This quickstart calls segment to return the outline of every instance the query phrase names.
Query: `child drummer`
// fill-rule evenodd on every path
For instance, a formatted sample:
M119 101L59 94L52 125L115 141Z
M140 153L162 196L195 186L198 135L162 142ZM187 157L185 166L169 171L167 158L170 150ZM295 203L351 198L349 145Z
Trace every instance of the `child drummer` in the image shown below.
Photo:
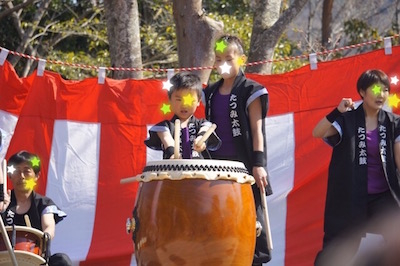
M167 159L176 158L174 157L176 143L179 144L179 157L183 159L200 158L210 158L207 150L216 151L221 144L220 138L213 132L206 142L202 142L202 137L213 124L205 119L198 119L193 115L199 105L202 93L202 85L199 77L193 73L185 72L181 72L176 74L170 79L171 87L168 94L171 109L174 114L171 120L165 120L150 128L149 133L149 138L145 139L145 144L150 148L157 150L163 150L163 159ZM175 124L180 125L180 133L175 131ZM180 135L180 141L175 141L173 136L177 136Z

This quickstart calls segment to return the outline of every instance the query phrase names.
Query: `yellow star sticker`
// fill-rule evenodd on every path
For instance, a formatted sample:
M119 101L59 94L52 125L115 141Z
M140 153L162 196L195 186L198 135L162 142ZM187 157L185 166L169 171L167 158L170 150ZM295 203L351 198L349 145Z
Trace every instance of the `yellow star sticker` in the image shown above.
M194 99L192 95L190 94L185 95L187 96L183 96L183 105L186 106L192 106L194 102Z
M237 64L240 66L244 65L244 59L241 57L240 56L237 60Z
M25 187L30 190L34 190L32 189L36 186L36 182L32 177L31 179L27 179L26 182Z
M171 112L170 107L170 105L168 104L162 104L164 105L160 108L164 115L170 112Z
M31 159L32 167L37 166L39 166L40 161L38 157L34 156L36 157L34 157Z
M390 107L395 107L396 109L398 105L400 101L400 100L397 96L396 94L391 94L393 95L389 95L388 99L388 103Z
M372 89L372 90L374 93L375 94L379 94L381 91L381 86L376 84L375 84Z
M223 40L219 41L218 41L215 46L215 50L220 52L223 53L227 46L226 42Z

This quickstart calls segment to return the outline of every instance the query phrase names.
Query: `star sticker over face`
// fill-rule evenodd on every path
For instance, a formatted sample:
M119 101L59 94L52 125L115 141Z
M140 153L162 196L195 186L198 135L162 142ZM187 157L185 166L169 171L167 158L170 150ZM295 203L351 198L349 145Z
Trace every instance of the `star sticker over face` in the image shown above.
M230 70L232 66L231 67L228 63L227 65L227 62L224 62L224 64L220 66L221 72L221 74L228 73L226 74L230 74Z
M169 80L161 82L163 83L163 88L161 89L165 90L164 89L168 91L169 91L172 86L173 86L170 81L171 80Z
M195 100L194 99L192 95L190 94L186 94L188 95L183 96L183 105L186 106L191 106L193 105Z
M168 104L162 104L164 105L160 108L164 115L170 112L171 112L170 107L170 105Z
M373 93L377 95L378 94L381 92L381 86L377 84L375 84L372 89Z
M237 64L240 66L244 65L244 59L241 57L240 56L237 60Z
M226 42L223 40L219 41L218 41L215 46L215 50L218 52L219 52L223 53L227 46Z
M31 159L32 167L37 166L39 166L40 161L38 157L34 156L36 157L34 157Z
M36 181L32 178L28 179L27 179L25 184L25 188L30 190L34 190L33 189L36 185Z
M391 107L397 108L398 104L399 104L400 100L397 96L396 94L391 94L393 95L389 95L388 100L388 105Z
M7 172L11 174L13 174L16 169L15 169L14 165L10 165L12 166L7 166Z
M399 78L398 80L397 76L393 76L395 77L391 77L391 84L397 85L398 81L399 83Z

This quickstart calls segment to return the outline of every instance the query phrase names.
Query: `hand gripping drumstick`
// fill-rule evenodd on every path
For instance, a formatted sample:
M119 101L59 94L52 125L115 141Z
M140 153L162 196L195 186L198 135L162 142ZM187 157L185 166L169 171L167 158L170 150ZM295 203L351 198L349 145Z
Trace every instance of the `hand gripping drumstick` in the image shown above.
M202 137L197 144L200 148L202 145L209 137L215 130L217 126L216 124L212 124L211 126L205 133Z
M24 219L27 227L32 227L31 224L29 217L26 213L24 216Z
M175 121L175 126L174 139L175 143L174 150L174 159L179 159L180 141L180 127L181 129L180 121L181 120L177 119Z
M2 218L0 216L0 227L1 233L3 237L3 240L5 244L10 257L13 265L18 266L18 265L13 248L12 249L11 243ZM3 184L4 186L5 191L7 191L7 174L6 169L7 163L5 159L4 159L2 163L0 178L0 184Z
M4 194L4 196L6 192L7 194L7 168L6 170L7 166L7 161L4 159L2 163L3 163L2 166L2 181L0 178L0 184L3 184L3 188Z
M270 225L269 218L267 202L266 198L265 189L264 187L260 187L261 198L263 210L265 224L266 228L267 243L268 249L271 251L273 249L273 245L272 241Z

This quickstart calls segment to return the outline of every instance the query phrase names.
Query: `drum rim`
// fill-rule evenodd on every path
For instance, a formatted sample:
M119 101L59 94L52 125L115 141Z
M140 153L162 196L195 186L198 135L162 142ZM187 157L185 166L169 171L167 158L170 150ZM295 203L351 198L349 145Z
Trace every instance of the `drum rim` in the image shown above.
M38 236L42 237L44 234L43 232L35 228L26 226L14 226L15 230L18 231L23 231L35 234ZM13 227L11 226L5 226L5 227L7 231L12 231L13 229Z
M24 255L28 255L33 257L37 260L40 260L40 262L45 263L46 263L46 260L42 257L41 256L31 252L22 250L14 250L14 252L17 256L19 254ZM0 251L0 255L3 254L7 254L7 257L9 257L9 252L6 250L2 250L4 251Z
M225 180L234 181L242 184L246 183L253 184L255 183L255 179L248 171L243 163L238 161L222 160L194 159L174 159L172 160L150 161L145 166L142 174L136 176L136 180L142 182L169 180L198 179L213 181L218 180Z

